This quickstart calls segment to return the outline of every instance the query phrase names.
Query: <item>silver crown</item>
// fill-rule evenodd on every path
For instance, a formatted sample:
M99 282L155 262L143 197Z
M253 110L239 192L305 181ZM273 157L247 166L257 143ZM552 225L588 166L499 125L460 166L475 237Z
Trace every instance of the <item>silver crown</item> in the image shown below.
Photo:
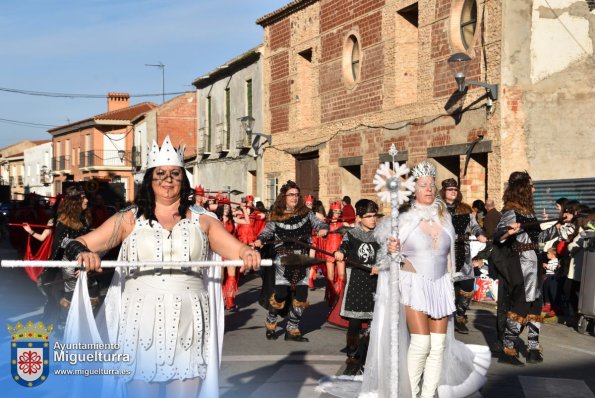
M185 147L180 147L176 150L174 148L168 135L167 134L160 149L155 140L153 140L152 147L148 149L147 168L151 168L159 166L175 166L184 167L184 155Z
M435 178L437 173L435 166L428 161L424 160L411 169L411 175L416 179L423 177L427 177L429 176Z

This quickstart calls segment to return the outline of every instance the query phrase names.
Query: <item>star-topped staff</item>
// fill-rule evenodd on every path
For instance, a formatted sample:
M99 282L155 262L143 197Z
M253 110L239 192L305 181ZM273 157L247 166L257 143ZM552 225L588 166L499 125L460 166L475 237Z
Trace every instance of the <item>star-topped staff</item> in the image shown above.
M392 170L388 161L379 166L373 180L378 195L381 201L391 205L391 236L398 238L398 228L399 206L409 201L409 196L415 191L415 183L413 177L406 177L410 170L405 164L399 165L395 159L398 153L394 144L392 144L388 153L392 158ZM391 358L399 358L398 334L400 293L398 286L400 264L404 258L400 252L391 254L390 260L390 287L391 285L390 300L390 354ZM390 389L390 397L397 397L398 393L398 366L396 366L397 361L391 360L389 369L391 382Z

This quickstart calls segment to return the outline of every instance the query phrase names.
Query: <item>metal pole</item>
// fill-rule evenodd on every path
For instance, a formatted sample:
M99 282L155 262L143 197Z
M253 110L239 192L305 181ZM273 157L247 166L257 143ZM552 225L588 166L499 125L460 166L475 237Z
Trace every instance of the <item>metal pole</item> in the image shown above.
M160 63L158 64L145 64L145 66L157 67L161 68L162 74L162 105L165 101L165 83L164 72L165 66L160 60Z

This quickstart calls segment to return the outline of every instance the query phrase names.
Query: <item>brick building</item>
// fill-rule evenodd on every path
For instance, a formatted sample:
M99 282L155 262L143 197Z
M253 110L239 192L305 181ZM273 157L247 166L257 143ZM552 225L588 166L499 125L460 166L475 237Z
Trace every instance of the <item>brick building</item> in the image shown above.
M88 181L93 179L103 182L123 184L124 194L124 199L129 201L134 199L134 189L133 176L136 169L139 165L138 148L134 147L132 119L156 107L154 103L144 102L134 105L129 105L129 95L125 93L108 93L108 112L96 115L86 119L48 130L52 136L53 148L52 166L54 189L55 194L62 193L62 187L63 183Z
M146 112L142 113L132 120L134 127L134 145L138 152L138 163L136 181L142 181L147 160L147 148L155 140L160 146L168 134L174 147L186 145L185 156L187 160L195 159L196 155L197 107L196 92L188 92L173 98L161 105Z
M514 170L527 169L545 186L553 181L587 180L594 175L587 165L595 154L594 138L582 120L567 118L556 109L555 103L575 116L582 114L593 125L594 79L592 54L594 37L592 4L584 1L558 1L556 10L548 10L543 0L522 0L505 3L479 0L434 0L419 2L408 0L296 0L256 21L264 28L264 129L273 133L275 150L266 150L264 156L264 178L282 181L296 178L305 193L314 193L326 203L344 196L375 198L372 179L379 162L388 158L386 152L393 142L399 150L398 160L410 165L429 157L438 167L438 181L452 177L459 179L465 200L469 202L489 196L500 199L507 176ZM499 98L492 102L485 88L470 86L460 94L448 62L449 56L462 52L470 57L465 80L499 84ZM581 166L576 171L565 149L555 148L561 128L572 125L567 137L587 147L572 159ZM464 176L466 153L475 140L473 151ZM571 71L578 72L576 84L567 80ZM556 37L543 35L548 28L555 29ZM553 41L556 45L544 46L546 40Z

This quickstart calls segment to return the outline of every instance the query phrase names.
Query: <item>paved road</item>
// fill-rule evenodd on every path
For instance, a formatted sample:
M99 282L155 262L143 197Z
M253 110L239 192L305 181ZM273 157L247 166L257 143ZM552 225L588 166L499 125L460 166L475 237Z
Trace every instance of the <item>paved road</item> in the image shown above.
M323 299L324 291L322 278L317 281L319 289L310 292L311 306L306 311L302 327L310 341L309 343L285 342L282 335L277 341L265 340L263 325L266 311L257 304L260 285L260 279L257 274L250 274L241 285L237 299L240 311L226 314L226 330L221 375L220 391L223 398L249 397L260 398L286 397L291 398L322 397L314 390L319 377L341 373L345 356L340 351L345 343L345 332L325 323L327 307ZM545 360L542 364L528 365L521 369L500 363L494 358L488 374L488 382L482 391L485 398L539 398L560 397L593 398L595 389L595 337L588 335L580 335L568 327L558 324L545 324L542 333ZM34 284L26 278L21 270L1 269L0 274L0 311L3 323L15 323L19 320L37 320L43 301ZM485 344L494 340L495 332L494 305L474 303L469 313L471 333L465 336L457 335L460 340L468 343ZM0 358L0 387L5 383L12 383L8 369L8 357L5 352ZM4 244L0 244L0 259L15 258L15 253ZM7 340L9 335L2 333L2 341Z

